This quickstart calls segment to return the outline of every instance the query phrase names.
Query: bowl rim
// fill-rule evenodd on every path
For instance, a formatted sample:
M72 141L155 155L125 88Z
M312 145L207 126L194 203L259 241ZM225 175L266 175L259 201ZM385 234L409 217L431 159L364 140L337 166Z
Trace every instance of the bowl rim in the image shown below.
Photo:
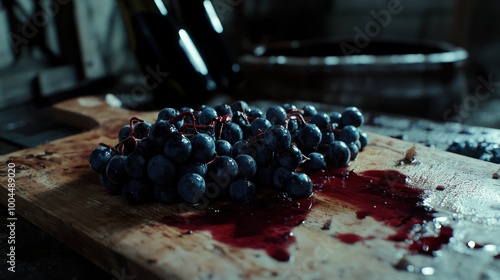
M468 59L468 51L463 48L443 41L439 41L422 39L404 39L398 38L376 39L371 39L370 44L374 43L413 44L441 49L444 50L442 52L425 54L421 53L405 54L376 55L370 54L361 54L341 56L315 56L305 57L278 55L263 55L267 49L290 48L297 48L304 45L313 45L315 44L351 42L352 38L348 39L344 38L315 38L315 39L280 41L257 44L251 49L252 53L243 54L240 60L244 63L268 65L310 66L340 66L363 65L405 65L461 63Z

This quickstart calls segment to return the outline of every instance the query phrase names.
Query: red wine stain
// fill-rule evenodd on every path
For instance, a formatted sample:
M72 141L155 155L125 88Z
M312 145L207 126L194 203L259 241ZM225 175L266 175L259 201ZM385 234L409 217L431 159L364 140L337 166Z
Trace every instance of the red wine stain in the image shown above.
M287 248L296 241L291 231L306 219L308 214L314 203L314 195L321 195L350 204L358 209L355 214L358 219L363 219L369 216L389 227L393 228L397 232L386 239L396 242L401 242L411 250L419 253L430 254L448 242L453 233L452 229L448 227L443 227L437 236L424 236L424 232L415 232L415 228L433 219L433 211L423 205L423 190L409 186L405 175L396 171L380 171L376 170L359 173L337 169L329 169L309 174L314 184L315 192L313 197L298 199L292 199L283 192L267 195L244 204L231 203L218 206L213 206L205 210L193 214L164 217L163 222L186 231L208 230L216 241L241 248L263 249L273 258L280 261L286 261L291 258ZM334 236L341 241L350 244L375 238L371 236L365 238L353 233L342 233Z
M362 237L356 234L352 233L346 233L342 234L336 234L335 236L336 238L344 243L349 244L353 244L359 242L361 242L365 240L369 240L374 239L374 236Z
M409 247L409 249L423 254L427 254L432 255L432 253L440 249L443 244L447 244L453 235L453 228L446 226L441 228L437 237L433 236L427 236L418 238L413 240L413 242Z
M339 234L335 235L336 238L343 242L349 244L353 244L362 241L363 239L362 237L356 234L352 233L348 233L344 234Z
M406 176L398 171L390 170L383 171L379 170L373 170L357 173L350 171L334 169L327 169L310 175L315 187L315 193L348 203L358 209L355 216L359 219L363 219L369 216L382 223L394 229L396 233L387 237L387 240L398 242L409 242L408 249L419 253L428 254L440 249L443 244L447 244L453 233L452 227L442 227L437 236L422 236L426 233L421 231L414 232L416 228L422 228L425 223L434 219L433 211L423 205L423 190L410 186ZM340 241L350 244L360 241L351 233L335 235Z
M479 244L476 243L474 247L472 248L475 249L480 249L484 248L485 245Z
M278 193L243 204L233 203L213 208L209 208L204 211L186 216L170 216L163 219L164 223L186 230L206 230L210 231L214 239L223 243L242 248L263 249L273 258L279 261L287 261L291 258L287 248L296 241L291 231L305 220L315 200L311 197L302 199L292 199L284 193Z
M436 187L436 190L440 191L444 191L445 189L445 187L441 185L440 185Z

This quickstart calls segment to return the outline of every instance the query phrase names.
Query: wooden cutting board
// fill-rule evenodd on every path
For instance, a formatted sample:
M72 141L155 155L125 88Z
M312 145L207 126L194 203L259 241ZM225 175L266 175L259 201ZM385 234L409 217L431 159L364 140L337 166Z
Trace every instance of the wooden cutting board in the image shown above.
M500 181L492 178L500 166L489 163L417 145L417 164L398 164L413 144L370 133L370 144L349 167L355 171L392 169L406 174L413 185L423 189L426 195L425 202L436 210L440 220L453 227L453 238L434 257L418 254L409 254L407 249L383 238L393 230L369 217L362 220L356 220L355 207L318 195L316 199L325 203L319 203L312 209L304 223L293 230L296 240L288 249L293 257L287 262L277 261L258 249L241 249L214 240L209 232L200 230L186 236L183 230L163 224L162 219L177 212L178 206L155 203L131 207L120 197L111 195L99 186L98 175L88 167L88 155L100 142L115 144L117 132L133 115L153 123L157 112L133 112L108 106L100 99L93 97L81 97L54 105L54 116L57 121L87 129L83 133L0 157L2 169L1 204L7 204L6 166L8 162L16 163L16 212L116 277L125 275L139 279L233 279L238 278L289 279L419 279L426 277L441 279L493 279L499 275L500 225ZM351 245L334 238L335 234L344 233L364 234L369 231L375 238ZM469 240L481 245L482 249L471 250ZM321 229L328 218L332 221L329 229ZM412 265L399 270L402 259ZM438 185L444 186L444 191L436 191Z

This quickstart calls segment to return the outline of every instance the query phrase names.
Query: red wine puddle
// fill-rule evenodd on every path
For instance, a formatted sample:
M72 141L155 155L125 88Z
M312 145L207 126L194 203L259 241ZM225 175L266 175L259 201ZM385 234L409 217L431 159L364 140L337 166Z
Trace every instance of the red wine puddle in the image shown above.
M287 261L291 258L287 249L295 240L292 230L306 219L314 201L313 197L301 199L292 199L285 193L276 193L242 205L233 203L215 208L209 208L205 211L187 216L173 216L164 218L163 223L187 230L206 230L210 231L214 239L223 243L242 248L263 249L273 258L280 261Z
M357 173L350 171L341 171L333 169L309 174L315 184L315 193L324 195L349 204L358 209L355 214L358 219L363 219L369 216L385 225L394 229L396 233L385 239L396 242L405 242L409 250L419 253L432 255L432 253L440 249L442 245L448 243L453 234L453 230L447 226L441 227L437 236L423 236L427 233L424 225L434 219L434 211L423 205L423 190L410 186L405 175L397 171L391 170L373 170ZM337 236L339 240L346 243L352 244L352 238L345 241Z
M419 253L432 255L434 251L439 250L443 244L447 244L453 234L453 230L446 226L441 227L439 233L434 236L425 236L424 224L434 219L433 211L423 205L423 190L409 186L406 176L396 171L380 171L376 170L359 173L336 169L330 169L309 174L314 184L315 193L311 198L297 199L292 199L283 193L272 194L243 205L231 203L218 207L211 207L198 213L187 215L170 216L163 219L164 223L187 231L208 230L216 241L241 248L264 249L268 255L279 261L286 261L291 258L287 248L296 241L291 231L305 220L314 203L314 195L326 196L349 204L358 209L355 216L359 219L363 219L369 216L385 225L394 229L396 233L385 239L397 242L399 247L405 247L410 250ZM374 238L373 236L364 238L354 233L343 233L333 236L344 243L351 244Z

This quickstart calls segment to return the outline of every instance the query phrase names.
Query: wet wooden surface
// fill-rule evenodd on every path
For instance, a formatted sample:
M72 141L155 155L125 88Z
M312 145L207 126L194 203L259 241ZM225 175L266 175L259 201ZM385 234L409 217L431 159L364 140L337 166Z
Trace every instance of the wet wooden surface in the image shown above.
M19 169L16 212L99 266L110 275L123 274L135 276L139 279L184 278L217 276L269 278L273 276L277 279L293 276L300 278L328 278L333 274L347 279L362 278L419 278L423 275L394 269L404 251L383 240L375 240L370 246L345 244L331 237L334 232L354 232L366 227L381 227L374 221L363 224L341 223L354 212L352 207L338 208L335 203L326 203L314 208L305 224L294 230L298 242L290 247L295 261L287 263L277 262L263 254L257 259L253 250L241 250L216 242L204 231L185 237L178 230L159 223L161 218L176 211L175 207L155 204L131 207L119 197L112 197L98 186L98 176L87 167L88 153L100 142L114 143L117 131L133 113L109 107L96 98L79 98L58 105L55 116L60 121L89 129L89 131L40 146L0 157L0 162L13 161ZM369 169L396 169L408 175L416 185L427 191L429 204L437 209L456 229L456 240L443 250L440 258L410 257L417 268L432 267L434 277L478 279L499 274L499 261L493 257L498 253L498 238L494 238L500 230L500 184L491 177L498 170L498 165L444 152L440 149L417 145L418 165L396 165L412 143L370 133L371 144L350 167L358 171ZM322 257L330 262L317 261L319 265L311 267L302 265L318 246L333 248L332 253ZM468 250L465 245L471 239L496 247L490 251ZM340 219L330 231L321 230L324 217L335 213ZM153 121L156 113L137 113L138 117ZM0 199L6 202L6 189L2 184ZM436 185L445 185L446 192L435 191ZM475 269L463 270L465 264L474 265ZM377 126L369 123L366 130Z

